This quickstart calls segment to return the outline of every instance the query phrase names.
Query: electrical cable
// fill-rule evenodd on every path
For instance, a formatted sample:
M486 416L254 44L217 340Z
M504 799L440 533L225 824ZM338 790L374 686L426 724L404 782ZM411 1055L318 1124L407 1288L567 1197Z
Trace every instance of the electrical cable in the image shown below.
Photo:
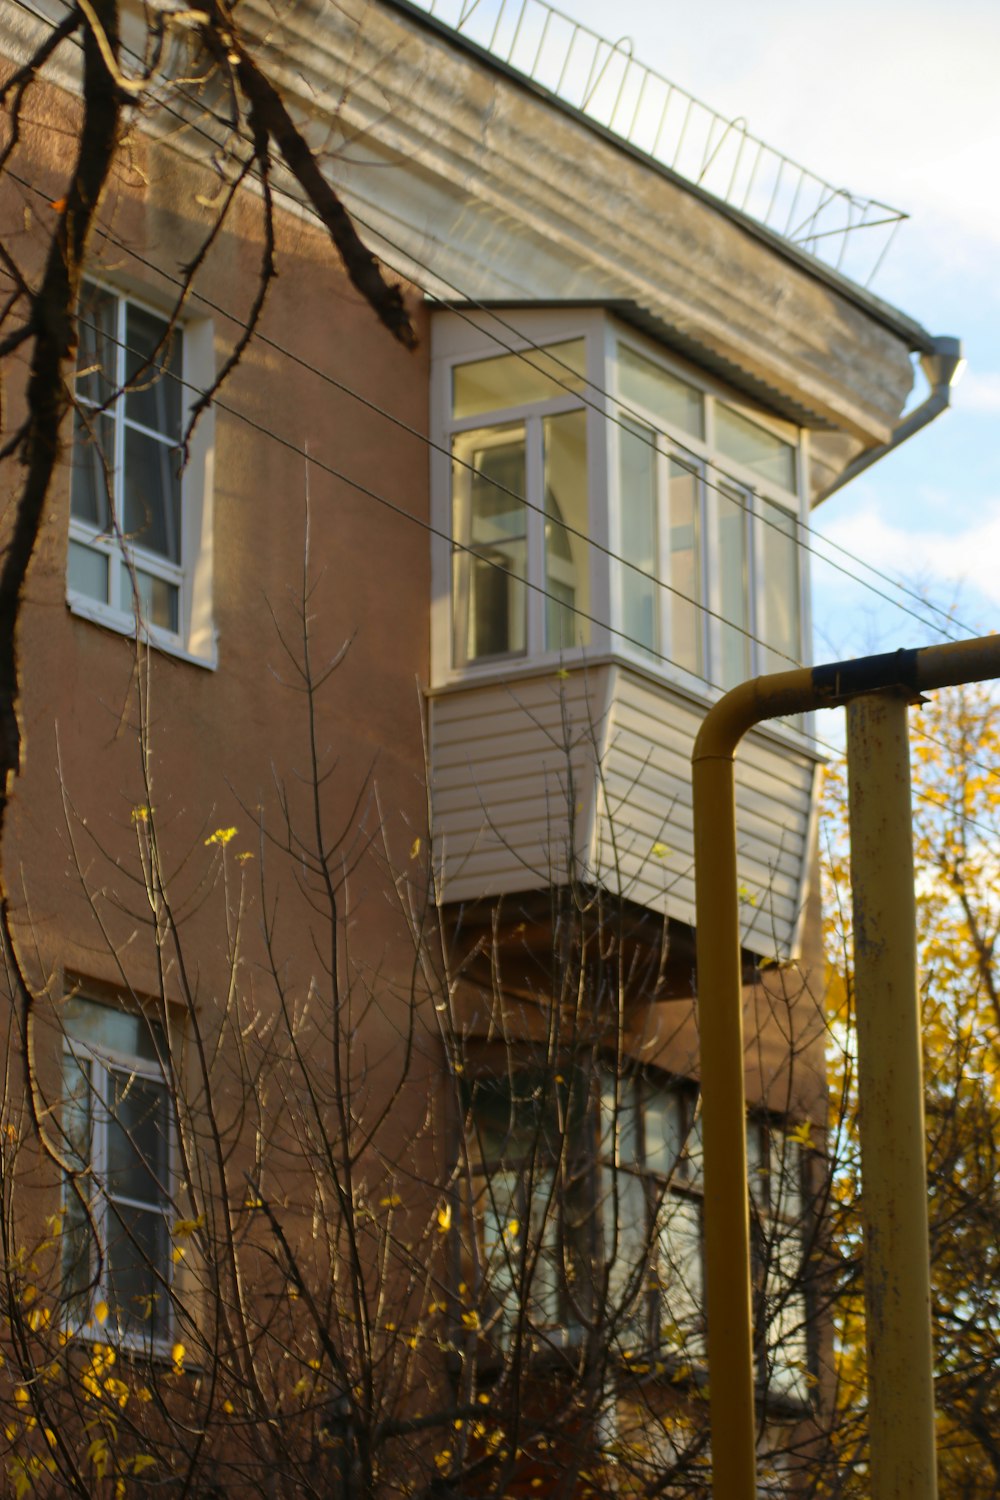
M219 408L315 467L406 520L411 521L430 534L449 541L456 548L480 557L473 549L452 541L447 533L374 490L319 459L308 451L256 419L248 416L217 396L215 403ZM565 606L588 622L656 657L658 661L682 671L687 670L663 652L649 650L645 645L622 630L615 630L605 621L573 606ZM564 604L541 585L532 583L490 559L480 558L501 573L557 604ZM813 731L809 737L815 745L836 759L843 758L843 748L825 740ZM939 810L947 807L932 796L915 788L914 795ZM963 813L960 820L993 838L994 832ZM201 393L193 384L172 372L167 373L186 390L196 395ZM772 721L801 733L797 726L785 717ZM106 335L106 342L125 348L126 352L140 354L112 337ZM727 690L706 677L702 677L709 687L721 694ZM920 726L914 726L918 734L922 733Z
M336 479L372 499L402 517L418 524L422 529L446 542L456 550L464 551L532 591L570 610L589 623L607 632L614 637L625 641L641 650L644 654L652 656L657 660L680 671L685 672L689 670L665 653L649 646L621 629L614 629L609 623L574 606L567 606L563 600L557 599L542 585L527 579L489 558L485 557L473 547L455 541L448 533L408 511L401 506L330 465L324 463L300 447L265 425L250 418L219 398L214 403L230 415L254 428L263 435L280 444ZM264 334L258 334L260 341L291 361L299 365L321 380L364 405L380 416L398 426L412 436L475 474L481 473L474 466L457 459L445 447L366 398L349 386L313 365ZM637 572L644 578L654 583L657 587L673 594L696 609L719 621L763 648L796 666L801 666L802 663L771 646L765 641L714 611L700 601L686 595L655 575L648 573L583 532L562 522L564 530L576 536L588 545L596 549L621 566ZM496 311L474 301L462 294L466 305L478 305L480 310L488 315L503 327L515 338L527 344L529 352L544 355L546 362L562 363L545 348L526 339L516 328L497 316ZM107 235L111 242L134 257L138 262L166 280L180 286L179 279L139 254L113 236ZM838 570L845 573L862 587L866 588L890 604L917 619L925 626L928 622L895 600L885 595L870 584L842 568ZM892 586L899 588L913 597L920 598L889 576L881 573L863 560L836 544L831 543L837 550L884 579ZM199 292L191 292L195 297L204 304L244 329L246 325L240 319L216 304ZM501 485L488 481L496 488L510 495L528 509L545 515L544 507L539 506ZM840 748L814 735L813 739L818 746L834 755L841 754ZM19 7L44 24L51 24L23 0L15 0ZM542 371L576 400L580 401L580 392L576 389L560 382L547 371ZM583 402L595 409L603 419L623 425L622 421L591 402ZM44 197L41 191L12 171L10 175L28 190ZM494 334L487 335L511 353L524 357L525 351L507 346ZM704 476L700 469L692 471L707 488L719 490L719 486L715 485ZM699 675L699 680L706 682L709 687L720 693L726 690L706 676ZM171 378L178 380L187 389L197 394L204 394L190 383L171 373ZM585 381L588 385L607 400L612 400L609 394L593 382ZM803 543L798 543L804 550L811 552L833 567L837 566L810 547ZM355 215L358 222L364 225L380 238L391 244L378 230L367 224L359 216ZM938 607L921 600L929 608L952 621L954 617L948 615ZM629 412L642 425L648 425L648 420L642 413ZM302 210L303 206L298 200L285 192L282 196L288 197L298 210ZM811 534L817 534L803 522L797 521L797 526ZM185 119L177 110L169 110L169 106L162 106L179 119ZM628 413L629 409L625 403L617 400L616 404ZM918 733L929 739L934 738L915 726ZM409 252L398 246L392 246L403 254L409 256ZM529 358L525 361L534 369L540 369ZM979 768L994 776L997 773L986 767ZM578 379L578 373L565 366L568 372ZM205 131L199 131L208 141L213 139ZM437 275L428 266L421 266L433 276ZM764 517L757 515L757 519L769 524ZM781 534L787 538L790 534L782 529ZM451 306L442 299L438 299L445 306ZM726 491L722 491L730 498L735 499ZM452 287L452 289L461 293L459 288ZM474 323L474 327L480 328L479 323ZM428 291L427 295L435 296ZM452 307L451 311L459 311ZM971 627L962 627L969 629L971 634Z
M760 524L771 527L786 537L790 536L797 546L894 608L908 615L926 628L932 628L926 618L857 575L803 540L802 534L817 538L824 546L832 549L917 603L924 609L940 617L950 625L956 626L971 635L975 634L973 627L966 625L946 610L923 597L907 585L816 530L797 516L793 517L795 524L795 534L790 534L778 523L771 521L738 496L710 478L700 468L692 469L676 454L671 457L679 466L694 474L707 490L721 495L741 508ZM462 300L463 307L441 297L413 279L410 273L384 260L386 266L453 313L463 318L508 352L522 359L534 370L540 369L531 361L530 354L543 354L548 363L562 364L564 369L576 379L582 378L548 349L525 337L518 329L500 316L497 310L479 302L460 288L451 283L404 247L399 245L355 211L352 215L356 222L433 278L444 283ZM650 442L629 425L628 417L649 430L649 419L642 413L634 411L618 397L614 397L600 385L584 377L584 382L604 400L612 403L626 413L625 420L582 395L577 389L560 381L548 371L543 371L553 382L573 397L598 413L605 422L625 428L636 437L657 451L655 441ZM274 340L264 339L276 351L310 369L315 375L377 411L389 421L394 422L432 446L439 447L427 435L414 433L405 423L365 399L348 387L297 357ZM679 594L671 585L611 552L577 529L564 524L564 529L603 551L623 565L653 579L658 588ZM490 318L525 347L519 348L509 345L496 334L487 332L464 310L468 307L473 307ZM158 107L171 115L214 147L218 144L212 135L167 102L158 100ZM312 211L291 193L279 188L274 190L294 205L296 210L314 218ZM733 629L761 645L767 645L742 627L722 616L717 616ZM19 7L44 24L52 24L23 0L14 0ZM177 280L137 255L136 258L167 279L179 284ZM499 485L493 485L528 505L528 509L539 510L537 506ZM202 105L202 110L228 129L232 122L222 120ZM133 60L141 64L144 60L134 50L123 45L123 50L129 53ZM942 626L937 626L938 633L951 640L959 639ZM712 614L710 608L699 601L687 599L697 608ZM246 327L239 318L218 309L222 315L231 318L239 327ZM786 660L794 660L783 653L777 652ZM131 254L135 254L128 246L120 245ZM71 38L76 46L81 45L77 38ZM208 306L212 305L207 298L201 298ZM666 433L660 433L668 441L672 441Z

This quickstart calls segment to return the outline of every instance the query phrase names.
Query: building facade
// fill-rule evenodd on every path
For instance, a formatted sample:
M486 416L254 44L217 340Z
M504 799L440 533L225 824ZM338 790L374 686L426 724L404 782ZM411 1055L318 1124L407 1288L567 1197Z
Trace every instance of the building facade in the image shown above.
M336 6L312 0L277 18L250 4L239 21L361 233L402 287L418 348L397 343L356 294L276 153L271 247L259 179L243 174L230 80L208 65L188 21L167 26L145 105L121 142L84 267L72 423L24 598L19 637L26 756L3 838L12 928L7 1225L38 1260L39 1327L9 1267L5 1310L20 1352L7 1464L11 1477L93 1472L95 1456L71 1431L119 1399L139 1449L102 1429L109 1473L132 1485L140 1452L181 1479L203 1460L169 1425L184 1380L219 1493L255 1493L279 1469L289 1495L318 1484L434 1492L663 1487L703 1493L711 1457L705 1430L690 751L706 708L740 680L809 659L809 514L855 457L891 442L927 332L819 261L403 0ZM820 1200L826 1111L815 819L819 749L805 720L751 733L737 771L747 1013L751 1206L758 1254L763 1469L779 1487L820 1447L831 1400ZM39 275L79 113L77 36L71 33L35 84L3 186L7 241L29 280ZM23 1374L30 1337L89 1351L91 1396L67 1353L49 1391ZM66 11L9 4L8 64L21 65ZM150 45L144 17L125 8L122 63L134 76ZM192 411L236 348L241 357L190 433ZM272 253L278 270L255 325L261 263ZM23 372L11 367L9 423L24 409ZM135 1392L171 1389L152 1422ZM20 478L10 461L3 485L10 515ZM39 1438L65 1411L65 1440Z

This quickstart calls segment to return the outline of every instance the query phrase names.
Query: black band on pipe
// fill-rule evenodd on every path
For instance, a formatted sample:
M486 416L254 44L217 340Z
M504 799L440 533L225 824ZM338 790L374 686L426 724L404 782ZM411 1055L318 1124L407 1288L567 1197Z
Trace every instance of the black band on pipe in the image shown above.
M812 683L816 692L825 699L840 700L866 693L900 687L916 693L918 653L916 647L847 661L817 666L812 671Z

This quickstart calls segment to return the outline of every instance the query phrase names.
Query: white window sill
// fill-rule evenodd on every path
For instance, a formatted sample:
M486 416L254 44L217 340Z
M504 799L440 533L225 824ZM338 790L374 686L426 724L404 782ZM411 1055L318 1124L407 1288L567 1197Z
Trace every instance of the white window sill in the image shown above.
M431 698L498 683L513 685L528 678L550 677L596 669L610 664L623 666L688 701L704 713L724 696L723 691L686 671L661 669L641 653L622 647L613 650L589 653L583 648L531 656L525 654L496 657L462 668L453 668L426 691ZM787 747L791 747L815 761L825 763L828 756L818 743L812 729L812 715L806 715L806 727L800 728L785 720L766 720L754 726L754 733Z
M67 589L67 604L72 614L133 640L137 637L136 621L133 615L120 613L85 595ZM167 655L201 668L214 671L218 666L217 643L213 640L211 652L207 655L191 653L181 642L180 638L153 625L139 624L138 635L140 640Z

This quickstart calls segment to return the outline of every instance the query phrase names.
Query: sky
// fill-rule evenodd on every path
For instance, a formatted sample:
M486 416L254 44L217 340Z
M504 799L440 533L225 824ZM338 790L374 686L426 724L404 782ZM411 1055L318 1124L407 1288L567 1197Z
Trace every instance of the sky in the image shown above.
M631 36L635 56L727 117L743 116L751 132L829 180L910 213L870 289L935 333L960 336L969 363L953 395L953 409L825 502L813 518L818 530L940 606L954 607L960 623L950 634L985 633L1000 625L1000 106L1000 3L990 0L827 0L821 6L802 0L702 0L620 0L613 12L598 0L563 0L562 8L610 39ZM814 561L815 658L825 660L939 640L939 620L911 598L902 601L929 620L924 624Z

